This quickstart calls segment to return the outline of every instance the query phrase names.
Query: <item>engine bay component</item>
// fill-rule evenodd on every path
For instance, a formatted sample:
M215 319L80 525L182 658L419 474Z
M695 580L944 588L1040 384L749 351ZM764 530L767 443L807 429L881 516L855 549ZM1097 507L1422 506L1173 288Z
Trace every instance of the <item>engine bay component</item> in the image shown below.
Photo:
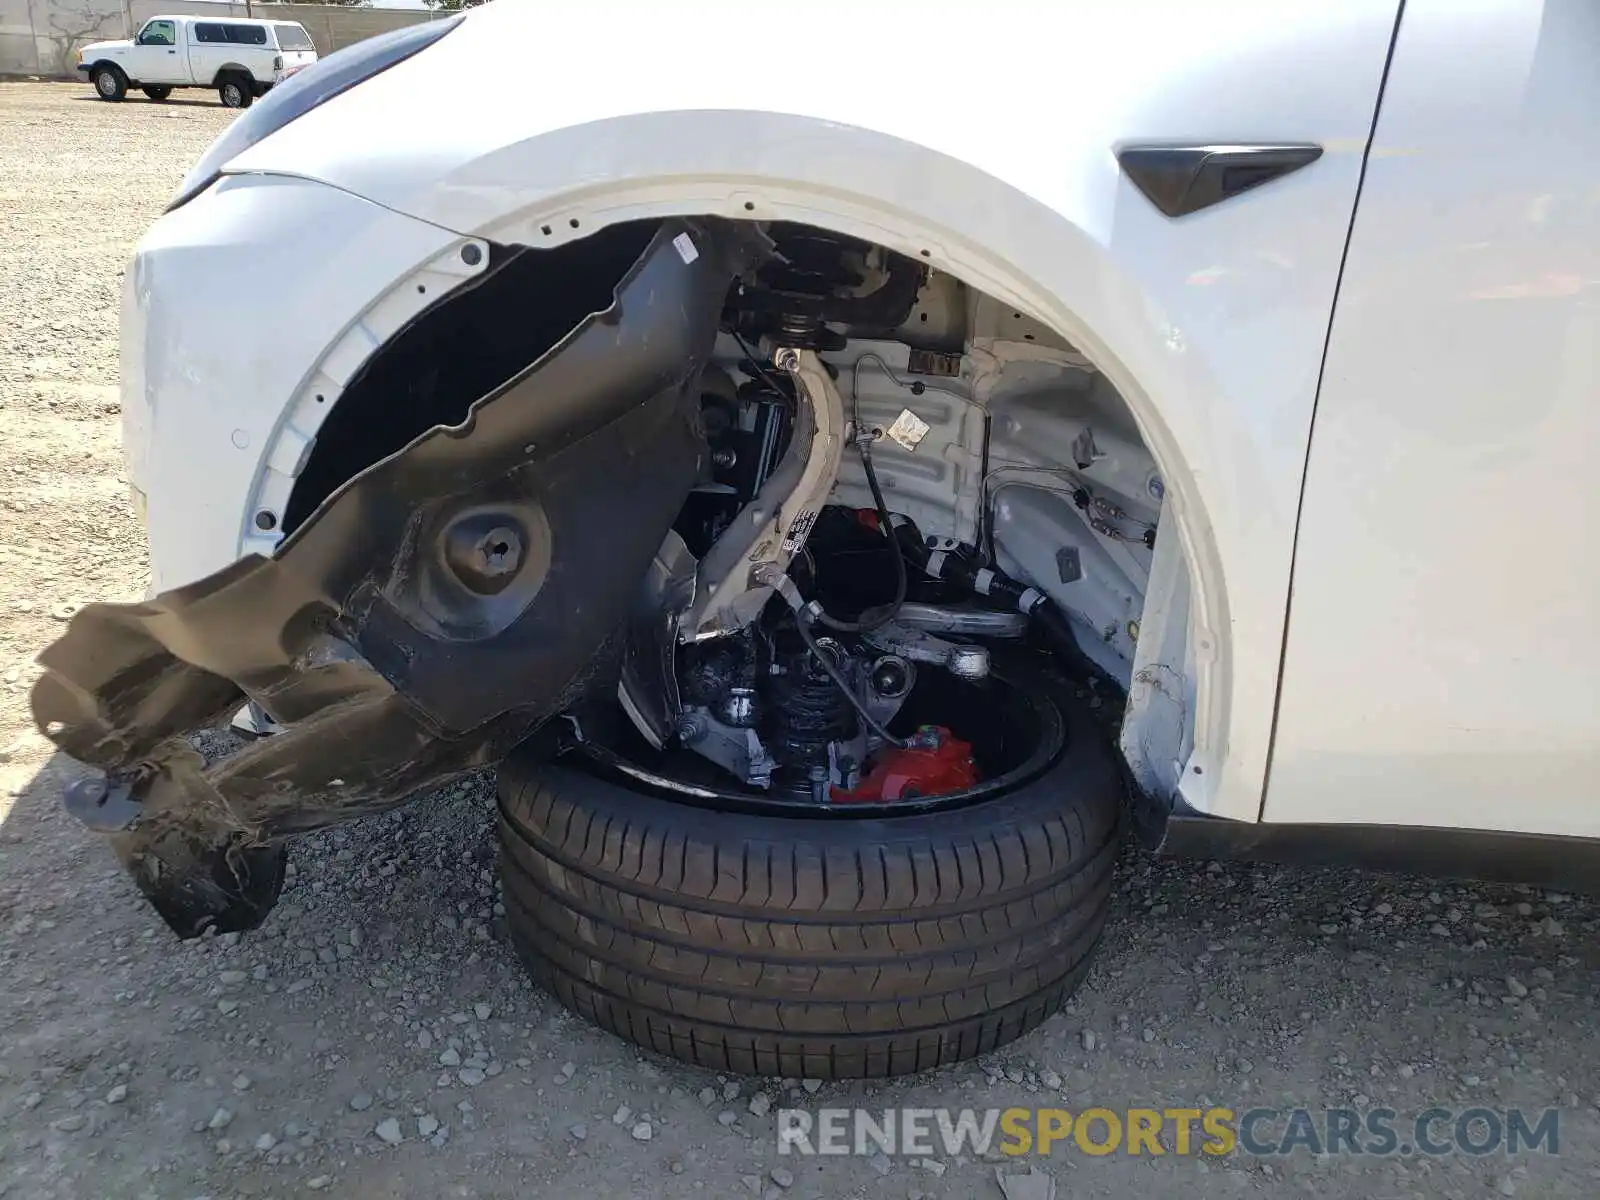
M895 619L864 635L864 640L876 648L914 661L942 667L958 678L970 680L982 679L988 675L990 667L989 651L983 646L952 642L904 624Z
M927 274L921 263L858 239L779 221L767 227L774 251L749 282L738 287L729 302L733 327L783 345L824 351L842 348L847 338L829 325L840 325L856 335L889 332L903 323L912 311Z
M904 627L928 632L1003 639L1019 639L1025 636L1030 625L1025 613L967 606L945 606L922 603L906 603L901 606L895 615L896 622Z
M837 478L844 445L845 423L843 400L822 362L813 351L781 347L772 355L775 366L793 379L797 410L790 445L778 467L701 560L696 597L679 630L684 640L696 640L742 629L756 619L772 593L770 588L754 581L759 567L785 570L807 538Z

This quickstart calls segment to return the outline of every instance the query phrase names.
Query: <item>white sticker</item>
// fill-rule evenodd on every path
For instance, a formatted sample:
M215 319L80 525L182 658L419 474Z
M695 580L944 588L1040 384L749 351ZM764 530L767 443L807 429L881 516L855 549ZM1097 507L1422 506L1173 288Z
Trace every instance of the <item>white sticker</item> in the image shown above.
M989 595L995 575L993 571L988 569L979 569L974 578L974 590L983 595Z
M689 234L685 232L674 237L673 244L678 253L685 264L691 264L699 257L698 250Z
M897 417L887 431L889 437L908 451L914 452L919 444L930 431L931 426L906 407Z

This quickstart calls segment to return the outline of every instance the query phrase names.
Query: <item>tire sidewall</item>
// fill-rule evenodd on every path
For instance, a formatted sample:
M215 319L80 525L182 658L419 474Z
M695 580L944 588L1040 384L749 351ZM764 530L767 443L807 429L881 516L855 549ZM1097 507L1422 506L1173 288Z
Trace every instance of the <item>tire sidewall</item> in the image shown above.
M669 815L663 818L690 840L709 846L724 840L736 825L738 840L780 847L801 843L820 853L871 843L933 848L983 835L989 830L1033 823L1065 806L1074 809L1085 840L1094 845L1121 835L1125 791L1122 773L1099 722L1069 684L1052 673L1029 669L1021 673L1050 697L1065 727L1065 744L1053 763L1037 774L998 793L958 807L896 815L892 812L876 815L733 813L683 802L630 788L613 777L602 777L583 767L548 763L531 768L512 759L501 766L502 778L532 773L550 780L568 780L557 790L582 792L588 809L622 822L637 814L640 804ZM502 818L514 829L520 824L515 808L501 801ZM517 835L538 837L536 831L524 828Z
M121 71L114 66L100 67L94 72L93 82L97 95L103 100L111 102L120 101L126 96L127 82ZM107 90L108 82L111 90Z

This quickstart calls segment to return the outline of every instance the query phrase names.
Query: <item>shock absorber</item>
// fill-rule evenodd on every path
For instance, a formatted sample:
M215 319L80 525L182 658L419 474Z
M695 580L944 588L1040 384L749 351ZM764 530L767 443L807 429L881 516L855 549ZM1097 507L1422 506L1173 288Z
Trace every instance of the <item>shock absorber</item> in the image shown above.
M815 638L816 654L796 637L793 645L786 639L776 648L762 688L763 739L780 768L775 782L788 790L826 800L835 763L829 758L832 745L854 739L859 731L858 715L817 657L825 655L837 671L847 666L847 656L840 644L830 638Z

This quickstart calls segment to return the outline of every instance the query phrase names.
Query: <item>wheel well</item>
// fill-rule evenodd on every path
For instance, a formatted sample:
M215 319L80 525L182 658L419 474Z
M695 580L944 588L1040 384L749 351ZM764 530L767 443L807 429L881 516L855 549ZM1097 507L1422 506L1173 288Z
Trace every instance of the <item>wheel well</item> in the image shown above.
M120 65L110 60L97 60L91 67L89 73L91 76L103 70L110 70L122 75L126 79L129 77Z
M360 368L319 430L311 454L297 479L281 525L290 535L338 486L435 426L460 424L470 405L526 369L591 313L602 311L611 303L613 286L646 246L658 223L645 221L615 225L587 239L549 250L492 247L490 267L476 282L424 310Z
M218 70L214 78L212 86L219 87L230 78L240 78L245 84L253 84L254 78L245 66L235 63L226 64Z

